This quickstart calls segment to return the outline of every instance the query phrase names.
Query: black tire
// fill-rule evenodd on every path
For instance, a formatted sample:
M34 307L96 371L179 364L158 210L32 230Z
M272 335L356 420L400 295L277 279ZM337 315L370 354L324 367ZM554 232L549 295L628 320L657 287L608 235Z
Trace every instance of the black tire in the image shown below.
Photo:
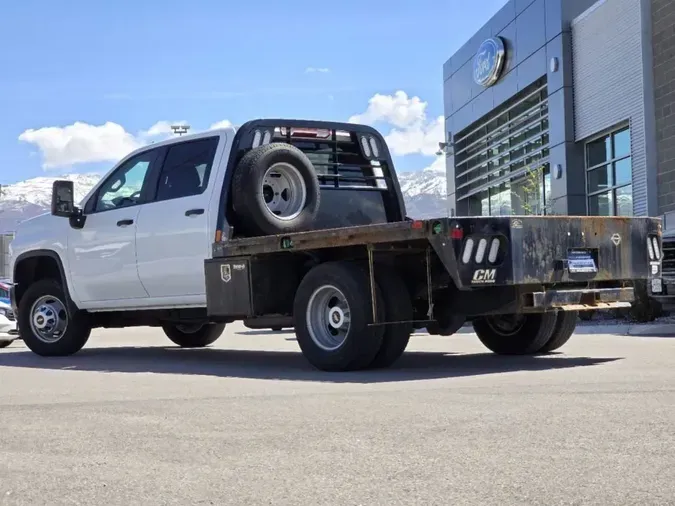
M381 291L384 304L384 315L389 320L407 321L407 323L384 325L382 344L371 364L371 368L385 368L391 366L402 356L406 349L413 331L413 307L411 297L406 285L399 275L393 270L383 266L375 265L375 280Z
M21 338L29 349L40 356L67 356L77 353L87 342L91 333L91 328L86 314L81 312L72 312L68 305L67 297L61 284L55 279L42 279L29 286L21 298L18 313L18 325ZM60 319L66 318L66 325L64 333L54 341L48 342L33 331L31 324L33 305L43 296L50 296L59 301L64 307L64 314L59 315Z
M232 184L231 196L237 224L248 235L271 235L302 231L310 229L318 213L320 204L320 190L318 178L313 165L307 156L300 150L291 145L283 143L273 143L253 149L244 156L235 169ZM263 183L266 171L276 163L284 163L292 166L299 172L306 189L306 197L302 211L296 216L290 219L279 219L265 205L266 194L263 190Z
M526 355L538 353L551 338L557 319L557 312L548 312L535 314L518 315L524 317L522 324L511 332L502 332L495 327L495 317L481 317L473 320L473 328L482 343L489 349L495 353L503 355ZM515 316L513 315L500 315L504 316Z
M294 301L294 327L297 341L306 359L317 369L325 371L347 371L368 368L381 348L384 330L381 326L369 327L368 323L372 321L369 281L368 275L360 266L347 262L328 262L315 267L306 274L299 286ZM343 342L336 345L335 349L331 349L327 346L321 347L314 339L307 320L307 316L313 294L321 288L327 286L335 287L342 293L349 307L350 323ZM384 303L378 289L377 306L381 308ZM317 311L314 315L317 319L321 313Z
M573 334L577 324L578 312L576 311L559 311L557 317L555 326L551 337L540 351L540 353L546 353L554 351L566 344Z
M222 334L225 328L225 324L205 324L193 331L183 330L178 325L168 324L164 324L162 328L167 337L175 344L183 348L200 348L208 346L214 343Z

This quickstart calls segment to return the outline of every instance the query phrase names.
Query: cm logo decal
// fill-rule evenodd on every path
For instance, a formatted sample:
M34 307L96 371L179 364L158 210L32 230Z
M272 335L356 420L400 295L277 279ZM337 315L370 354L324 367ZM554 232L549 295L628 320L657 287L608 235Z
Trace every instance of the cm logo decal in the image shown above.
M479 284L487 284L496 282L496 269L479 269L475 270L472 278L472 283Z

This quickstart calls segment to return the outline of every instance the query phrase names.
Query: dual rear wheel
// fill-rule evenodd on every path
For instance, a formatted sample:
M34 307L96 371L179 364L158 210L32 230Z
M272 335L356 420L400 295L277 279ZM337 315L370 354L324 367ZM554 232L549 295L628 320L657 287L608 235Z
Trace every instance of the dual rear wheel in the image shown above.
M305 277L297 290L294 305L294 325L298 342L306 359L318 369L328 371L343 371L387 367L397 361L405 351L412 333L413 308L409 292L403 281L394 271L382 266L375 266L377 321L396 321L407 322L372 326L372 311L370 285L367 269L351 262L328 262L312 269ZM494 353L504 355L527 355L552 352L563 346L574 333L578 312L557 311L537 314L486 316L473 321L474 330L483 344Z
M503 355L527 355L539 353L548 353L556 350L565 345L574 332L579 312L573 311L559 311L534 314L518 314L487 316L473 320L473 328L481 342L489 349L495 353Z
M383 325L372 325L372 311L370 282L367 269L351 262L328 262L313 268L303 279L296 293L294 304L294 326L298 343L304 355L313 366L323 371L344 371L388 367L400 358L408 344L412 330L412 302L406 286L398 275L385 267L376 266L375 271L375 298L379 321L400 321L405 322Z

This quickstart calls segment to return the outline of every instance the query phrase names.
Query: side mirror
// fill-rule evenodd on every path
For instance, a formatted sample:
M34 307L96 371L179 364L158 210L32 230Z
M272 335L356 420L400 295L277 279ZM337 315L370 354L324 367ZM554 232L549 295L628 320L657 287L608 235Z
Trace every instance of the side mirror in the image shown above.
M76 210L74 200L74 185L72 181L62 180L58 180L53 183L51 207L51 214L55 216L64 217L71 217L76 214Z

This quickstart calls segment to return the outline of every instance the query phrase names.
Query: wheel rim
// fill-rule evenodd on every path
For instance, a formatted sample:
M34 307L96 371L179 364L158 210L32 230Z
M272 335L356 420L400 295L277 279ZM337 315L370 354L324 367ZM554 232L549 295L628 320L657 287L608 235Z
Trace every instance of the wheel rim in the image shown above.
M286 221L294 219L301 213L305 206L307 197L307 188L301 173L296 167L287 163L275 163L265 173L259 198L267 211L279 219Z
M68 314L64 303L56 297L51 295L45 295L36 300L32 306L30 314L30 324L32 332L40 341L49 344L59 341L67 329L68 323Z
M311 296L308 303L306 313L306 323L311 338L317 346L326 351L334 351L341 347L346 340L350 329L350 307L344 294L337 288L331 285L325 285L316 289Z
M487 316L486 321L491 330L498 334L506 337L516 335L523 327L526 320L526 316L521 314L510 314L508 315Z

